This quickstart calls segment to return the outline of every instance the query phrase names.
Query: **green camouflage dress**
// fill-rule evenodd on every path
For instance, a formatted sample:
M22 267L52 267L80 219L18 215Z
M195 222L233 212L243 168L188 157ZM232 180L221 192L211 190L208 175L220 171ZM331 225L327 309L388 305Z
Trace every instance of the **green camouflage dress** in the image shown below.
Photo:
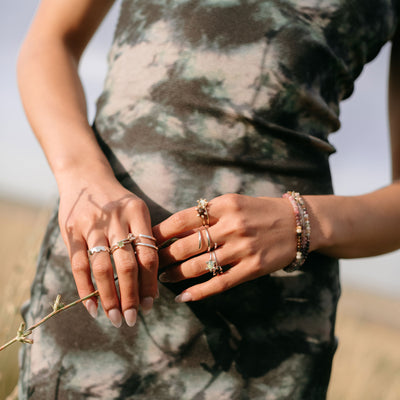
M334 150L328 139L329 133L339 128L339 102L352 93L353 83L365 64L376 56L380 49L393 36L398 20L399 0L124 0L109 57L109 69L103 93L99 99L94 128L100 144L122 184L144 199L150 208L154 225L178 210L193 206L200 197L211 198L229 192L258 196L279 196L290 188L305 194L331 194L332 190L328 157ZM205 300L186 304L175 304L174 296L192 283L160 284L160 297L149 315L140 315L136 327L115 329L102 312L95 321L82 306L54 318L33 333L34 345L24 345L21 355L20 398L25 399L227 400L325 399L336 342L334 334L335 312L340 291L337 260L313 253L301 271L289 274L279 271ZM31 300L22 313L29 325L44 316L59 292L67 302L77 297L65 246L60 236L56 212L50 223L41 252Z

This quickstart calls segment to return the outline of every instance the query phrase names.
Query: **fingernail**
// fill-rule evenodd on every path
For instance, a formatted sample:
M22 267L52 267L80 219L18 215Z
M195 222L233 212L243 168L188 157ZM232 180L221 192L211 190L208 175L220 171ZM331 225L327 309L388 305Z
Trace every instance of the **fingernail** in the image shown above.
M159 281L162 282L166 282L164 283L171 282L170 278L168 277L168 273L166 272L164 272L159 275Z
M153 306L154 300L152 297L146 297L142 300L141 305L143 314L146 315L150 312Z
M109 319L113 325L117 328L118 328L121 326L122 322L122 316L121 312L117 309L116 308L109 311L108 314Z
M133 327L136 323L137 317L137 311L134 309L129 309L124 312L124 317L126 322L129 327Z
M192 300L192 295L188 292L184 292L177 296L176 296L175 300L177 303L181 303L188 302Z
M94 318L98 317L97 316L97 306L93 299L88 299L85 304L85 306L89 314Z

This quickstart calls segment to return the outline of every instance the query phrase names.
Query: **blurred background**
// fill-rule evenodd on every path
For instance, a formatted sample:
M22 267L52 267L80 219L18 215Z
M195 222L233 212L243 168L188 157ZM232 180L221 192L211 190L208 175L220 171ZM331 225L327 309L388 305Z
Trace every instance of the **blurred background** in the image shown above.
M31 0L22 5L14 0L2 0L0 7L1 75L0 114L0 254L2 262L0 270L0 345L14 336L20 322L19 308L29 297L29 290L41 241L50 211L56 201L57 189L46 161L27 123L19 98L16 80L15 65L19 47L24 37L39 1ZM400 396L400 287L400 250L387 255L373 258L341 261L343 293L338 312L337 332L339 347L334 363L328 400L398 400ZM390 47L389 43L381 51L378 57L366 67L356 83L355 92L351 98L342 103L341 111L342 128L330 137L338 152L330 157L335 191L341 195L363 194L390 183L390 164L386 93ZM111 42L120 1L118 0L85 53L81 66L81 75L87 95L89 118L93 119L96 99L101 91L106 70L107 51ZM0 400L16 398L14 389L18 375L17 360L18 344L0 353Z

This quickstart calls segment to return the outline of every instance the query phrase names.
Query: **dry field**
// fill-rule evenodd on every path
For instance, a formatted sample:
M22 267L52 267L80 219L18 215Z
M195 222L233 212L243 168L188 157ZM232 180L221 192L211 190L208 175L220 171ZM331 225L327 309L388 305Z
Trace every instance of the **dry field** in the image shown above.
M339 338L339 348L334 361L332 380L327 400L400 400L400 300L394 300L351 289L345 287L339 309L337 331ZM0 345L15 335L20 322L19 308L28 297L30 282L34 273L35 262L49 213L48 209L39 209L0 200L0 252L2 263L0 270ZM0 400L4 400L14 388L18 377L17 358L18 346L14 345L0 353ZM17 399L13 394L9 399Z

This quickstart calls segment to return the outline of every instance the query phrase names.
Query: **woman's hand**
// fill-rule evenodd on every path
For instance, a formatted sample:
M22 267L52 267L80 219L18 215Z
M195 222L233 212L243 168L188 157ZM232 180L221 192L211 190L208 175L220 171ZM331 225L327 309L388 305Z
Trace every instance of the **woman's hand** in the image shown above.
M115 284L113 268L110 254L104 250L88 256L88 249L98 246L110 247L118 241L126 238L130 232L136 236L140 234L152 235L150 217L147 207L143 201L120 185L118 181L111 174L98 176L100 171L83 174L67 174L61 178L59 222L62 235L69 252L73 274L80 297L85 297L95 290L91 277L92 270L103 308L114 326L119 327L122 322L122 313L129 326L133 326L136 321L138 307L140 303L144 312L149 311L157 294L157 276L158 258L156 249L145 246L135 246L136 256L133 246L129 244L115 250L113 257L119 285L120 297ZM97 303L90 298L85 304L91 315L97 316ZM141 237L139 241L154 245L154 241Z
M164 272L160 275L160 280L166 282L176 282L208 273L207 263L210 259L210 253L206 252L208 247L214 248L214 244L218 243L215 252L218 264L225 267L226 271L211 278L206 282L190 287L176 298L181 302L199 300L224 291L242 283L273 272L286 266L292 262L296 253L295 221L292 207L288 200L279 198L257 198L234 194L227 194L209 201L208 210L210 223L207 229L211 242L209 247L207 233L195 208L186 209L175 214L153 228L153 232L159 244L176 236L181 238L160 251L160 268L164 268Z

